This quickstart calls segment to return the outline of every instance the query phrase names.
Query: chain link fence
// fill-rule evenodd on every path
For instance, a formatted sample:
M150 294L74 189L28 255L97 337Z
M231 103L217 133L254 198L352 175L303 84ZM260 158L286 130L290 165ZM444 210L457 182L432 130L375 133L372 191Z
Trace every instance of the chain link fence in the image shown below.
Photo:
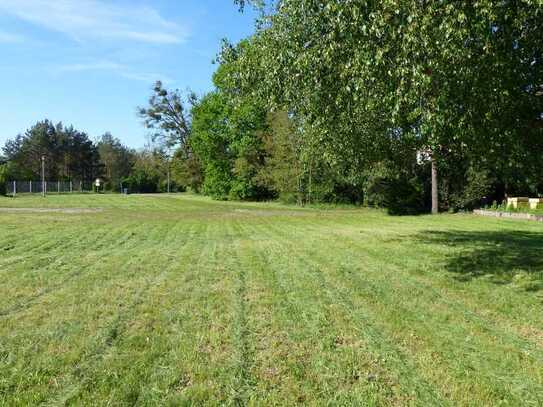
M8 195L27 194L51 194L74 193L93 192L93 182L89 181L48 181L44 182L38 181L9 181L6 185L6 191Z

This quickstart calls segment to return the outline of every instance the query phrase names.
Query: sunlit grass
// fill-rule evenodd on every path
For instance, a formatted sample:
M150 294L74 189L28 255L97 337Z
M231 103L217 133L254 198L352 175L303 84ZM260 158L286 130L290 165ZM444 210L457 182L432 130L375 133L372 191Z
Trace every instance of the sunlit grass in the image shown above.
M543 224L459 215L390 217L379 211L351 208L332 209L287 207L279 204L217 202L191 195L153 196L69 195L64 196L0 198L0 405L64 404L87 405L235 404L266 405L318 404L347 405L539 405L543 404ZM73 209L69 212L29 210L33 208Z

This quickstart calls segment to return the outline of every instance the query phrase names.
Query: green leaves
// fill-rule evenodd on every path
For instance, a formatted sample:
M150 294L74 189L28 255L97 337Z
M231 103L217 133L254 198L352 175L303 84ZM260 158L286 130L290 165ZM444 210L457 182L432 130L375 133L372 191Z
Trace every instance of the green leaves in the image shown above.
M185 97L177 90L171 91L165 89L160 81L157 81L153 89L153 93L149 100L148 107L142 107L138 108L138 115L143 121L144 126L153 131L152 136L154 141L158 141L167 149L171 149L177 147L184 147L190 134L190 120L185 103L192 105L196 100L195 94L190 94Z
M542 6L540 1L505 2L494 0L471 2L422 2L415 0L368 2L355 1L283 0L275 11L265 16L266 24L259 26L256 34L236 47L233 69L240 79L235 86L241 94L256 96L271 109L288 111L300 124L308 145L317 144L321 155L332 167L340 163L355 173L399 152L412 155L418 150L429 148L436 153L462 144L465 156L473 160L486 159L486 145L496 143L509 147L500 149L503 161L512 160L514 155L507 152L518 148L526 157L534 155L527 142L541 136L541 129L528 124L538 122L543 108L543 100L532 91L543 84L542 52L543 48ZM489 166L500 167L498 156Z
M259 199L270 192L257 188L255 179L261 160L262 141L259 134L265 126L265 111L255 100L236 96L236 92L231 86L227 73L231 73L228 64L223 64L215 76L215 81L222 87L204 97L192 108L192 133L190 139L190 146L201 162L204 172L204 192L216 198L224 199L230 196L237 199Z

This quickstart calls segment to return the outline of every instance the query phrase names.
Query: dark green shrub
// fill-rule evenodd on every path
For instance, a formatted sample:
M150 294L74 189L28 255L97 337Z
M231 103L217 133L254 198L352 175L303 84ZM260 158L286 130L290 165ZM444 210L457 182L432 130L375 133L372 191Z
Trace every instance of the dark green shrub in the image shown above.
M279 201L285 204L292 204L292 205L301 203L300 202L300 195L294 192L283 192L279 194Z
M461 186L458 191L451 193L449 204L451 209L457 210L474 209L482 206L488 203L489 199L488 197L492 190L494 181L487 170L480 169L470 166L466 172Z
M422 184L416 177L408 178L404 176L393 177L389 176L371 176L366 183L366 203L371 206L386 208L391 215L412 215L421 213L425 210L424 199L424 189Z
M128 189L130 193L155 193L159 191L159 184L160 180L158 176L150 174L145 171L141 169L136 169L130 177L123 179L123 186Z
M232 174L228 167L229 162L221 161L215 161L208 164L205 169L205 174L203 186L203 193L219 200L224 200L228 198L231 188L231 184Z

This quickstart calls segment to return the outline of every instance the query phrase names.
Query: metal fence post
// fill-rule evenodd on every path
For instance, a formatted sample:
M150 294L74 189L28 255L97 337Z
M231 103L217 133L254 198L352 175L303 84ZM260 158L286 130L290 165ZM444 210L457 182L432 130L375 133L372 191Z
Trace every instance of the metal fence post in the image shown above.
M32 181L29 181L29 193L32 194Z
M73 191L73 183L74 182L70 181L70 193L74 192Z
M13 181L13 196L17 195L16 194L16 181Z

